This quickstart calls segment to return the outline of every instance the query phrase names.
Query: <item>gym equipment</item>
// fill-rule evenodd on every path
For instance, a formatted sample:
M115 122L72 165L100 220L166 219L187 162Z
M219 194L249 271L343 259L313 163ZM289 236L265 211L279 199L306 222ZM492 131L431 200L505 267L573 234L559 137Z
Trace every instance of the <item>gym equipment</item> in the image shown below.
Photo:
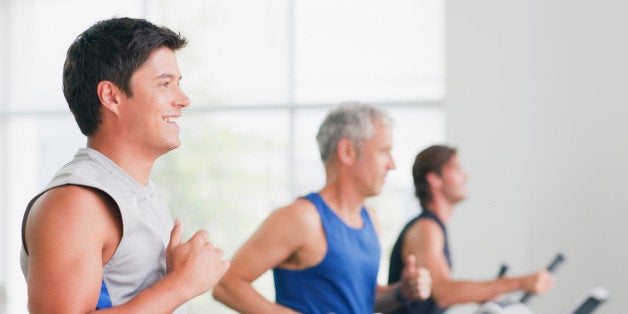
M494 301L489 301L481 304L476 314L534 314L526 305L533 295L527 292L519 301L506 300ZM610 295L609 291L602 287L598 287L588 290L575 304L566 314L588 314L592 313L603 303L609 299ZM563 255L558 253L547 268L549 272L553 273L559 265L563 263L565 259ZM507 265L502 264L498 274L498 278L504 276L507 270Z
M519 301L508 300L508 299L497 301L489 301L482 304L476 313L477 314L533 314L533 312L525 305L533 295L527 292ZM560 253L558 253L546 269L550 272L553 273L559 265L563 263L565 260L564 256ZM507 272L507 265L502 265L499 272L498 277L501 277Z
M585 294L567 313L572 314L587 314L591 313L595 310L610 297L610 292L606 288L600 287L596 287L588 290Z
M563 255L559 253L553 260L547 268L548 272L553 273L557 267L565 261L565 259ZM534 295L530 293L525 293L523 297L521 298L520 303L524 303L523 304L527 303L529 299Z

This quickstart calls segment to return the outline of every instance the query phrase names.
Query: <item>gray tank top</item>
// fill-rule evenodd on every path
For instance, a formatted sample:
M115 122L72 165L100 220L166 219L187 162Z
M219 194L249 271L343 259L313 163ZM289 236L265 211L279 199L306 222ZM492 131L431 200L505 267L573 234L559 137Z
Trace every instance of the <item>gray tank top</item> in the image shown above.
M28 256L24 248L24 226L31 207L36 199L46 191L62 185L78 185L92 187L100 190L112 197L119 207L123 226L123 236L112 258L103 268L102 290L109 296L111 306L124 304L141 292L154 284L166 275L165 252L173 222L165 201L157 187L151 182L146 186L141 185L104 155L90 148L81 148L75 155L73 160L58 171L45 190L30 201L25 212L22 231L21 267L26 278L28 274ZM185 304L175 311L175 313L187 313Z

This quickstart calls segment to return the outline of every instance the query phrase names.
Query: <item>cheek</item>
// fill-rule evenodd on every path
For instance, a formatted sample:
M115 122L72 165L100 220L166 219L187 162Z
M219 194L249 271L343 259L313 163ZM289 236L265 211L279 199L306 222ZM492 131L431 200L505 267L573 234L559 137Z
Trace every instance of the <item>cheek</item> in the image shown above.
M378 161L381 165L385 165L389 163L392 159L391 155L390 155L387 153L383 153L378 156Z
M465 183L467 178L465 174L460 174L459 178L459 182L461 183Z

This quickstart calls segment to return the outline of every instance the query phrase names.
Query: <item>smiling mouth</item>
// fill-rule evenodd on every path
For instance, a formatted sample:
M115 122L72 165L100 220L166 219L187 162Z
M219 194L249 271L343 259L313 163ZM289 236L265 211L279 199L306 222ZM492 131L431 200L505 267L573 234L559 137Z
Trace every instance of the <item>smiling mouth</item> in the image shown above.
M163 117L163 120L168 123L171 124L176 125L176 119L179 117L170 116L166 116L168 117Z

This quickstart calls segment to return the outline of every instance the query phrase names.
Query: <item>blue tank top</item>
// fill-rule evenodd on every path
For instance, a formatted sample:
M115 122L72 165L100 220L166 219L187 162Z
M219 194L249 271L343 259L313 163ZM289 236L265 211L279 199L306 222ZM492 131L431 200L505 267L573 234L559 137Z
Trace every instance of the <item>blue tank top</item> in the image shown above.
M315 205L320 215L327 242L327 252L320 264L301 270L291 270L279 268L273 269L276 294L276 302L303 313L323 313L348 314L373 313L380 257L380 251L379 240L365 207L361 208L361 216L363 220L363 227L358 229L347 226L327 205L318 193L312 193L304 197Z
M389 283L394 283L400 280L404 265L402 258L401 252L404 239L409 228L421 219L429 219L435 221L440 227L443 233L445 241L444 240L443 255L445 256L449 266L452 270L452 265L449 248L446 227L442 221L433 213L429 210L423 209L420 215L419 215L406 224L402 230L393 248L391 255L389 269ZM418 301L412 302L409 306L400 308L393 312L395 314L436 314L443 313L446 309L438 307L433 298L431 297L424 301Z

